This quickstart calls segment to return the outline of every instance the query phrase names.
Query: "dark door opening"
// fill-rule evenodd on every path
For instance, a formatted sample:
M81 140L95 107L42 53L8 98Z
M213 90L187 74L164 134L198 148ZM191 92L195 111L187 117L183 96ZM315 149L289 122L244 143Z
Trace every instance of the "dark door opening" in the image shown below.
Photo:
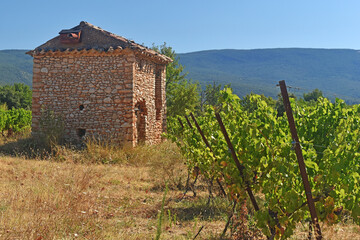
M76 133L77 131L77 136L80 138L84 137L86 133L86 129L82 129L81 128L77 129Z
M144 99L143 101L139 102L135 105L136 117L136 123L137 139L137 143L145 142L146 138L146 125L147 111Z

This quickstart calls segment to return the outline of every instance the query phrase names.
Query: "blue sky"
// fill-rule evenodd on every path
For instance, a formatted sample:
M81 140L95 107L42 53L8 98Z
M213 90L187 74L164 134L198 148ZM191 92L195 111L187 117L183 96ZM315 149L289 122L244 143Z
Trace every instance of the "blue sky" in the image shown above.
M74 27L84 20L109 31L148 46L161 44L165 42L177 52L181 53L212 49L245 49L268 48L304 47L319 48L341 48L360 49L360 0L354 0L212 0L183 0L179 1L163 0L112 1L108 0L102 0L96 1L70 0L2 0L0 7L0 49L32 49L38 46L57 35L60 30Z

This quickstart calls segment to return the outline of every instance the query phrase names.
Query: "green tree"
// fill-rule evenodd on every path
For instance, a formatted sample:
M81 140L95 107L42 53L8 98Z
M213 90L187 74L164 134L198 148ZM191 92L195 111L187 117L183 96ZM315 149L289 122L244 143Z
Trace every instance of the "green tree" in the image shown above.
M167 115L171 117L179 115L184 116L187 110L194 112L199 106L199 86L197 83L193 83L192 80L184 79L174 84L168 84L170 85L167 91Z
M252 93L247 95L240 100L240 103L244 110L250 113L251 113L256 110L257 110L258 107L256 102L252 101L253 96L258 96L270 106L274 108L277 102L273 99L271 97L267 97L264 95L259 95Z
M157 46L153 45L152 49L158 52L171 58L174 61L167 65L166 72L166 86L167 116L185 115L185 110L195 111L200 104L200 95L199 97L200 88L198 83L194 82L190 79L186 79L187 73L184 73L184 67L179 63L179 59L175 52L172 48L167 46L165 42L162 46Z
M200 97L201 99L200 104L201 102L200 108L202 112L203 110L204 105L209 105L216 106L218 105L220 100L221 92L222 87L221 84L217 84L214 82L215 83L206 85L206 89L201 92L201 96ZM230 85L225 85L224 88L231 88Z
M311 101L317 101L318 98L323 97L323 92L318 89L313 90L312 92L308 93L304 93L303 95L303 99L308 102Z
M22 83L16 83L13 85L8 85L0 86L0 104L4 104L5 103L9 109L14 108L20 108L29 109L31 108L31 104L32 92L28 86Z

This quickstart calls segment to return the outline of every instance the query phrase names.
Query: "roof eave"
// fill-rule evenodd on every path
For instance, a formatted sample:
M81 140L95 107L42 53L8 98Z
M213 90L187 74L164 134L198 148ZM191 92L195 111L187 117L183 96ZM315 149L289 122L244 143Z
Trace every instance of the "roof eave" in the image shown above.
M25 53L25 54L29 55L33 57L35 52L34 50L31 50Z

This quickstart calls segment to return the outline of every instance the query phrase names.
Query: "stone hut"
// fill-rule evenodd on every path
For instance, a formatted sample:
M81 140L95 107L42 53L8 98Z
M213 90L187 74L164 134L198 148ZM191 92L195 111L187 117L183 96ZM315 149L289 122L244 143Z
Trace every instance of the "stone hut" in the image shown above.
M43 110L51 110L64 120L64 127L65 137L71 139L81 139L87 136L116 139L123 143L128 142L135 146L139 141L151 144L161 142L161 134L165 129L165 120L166 114L165 101L166 65L173 60L150 49L85 22L81 22L77 27L60 31L59 35L31 51L26 53L34 57L33 73L32 126L33 134L40 133L40 120Z

